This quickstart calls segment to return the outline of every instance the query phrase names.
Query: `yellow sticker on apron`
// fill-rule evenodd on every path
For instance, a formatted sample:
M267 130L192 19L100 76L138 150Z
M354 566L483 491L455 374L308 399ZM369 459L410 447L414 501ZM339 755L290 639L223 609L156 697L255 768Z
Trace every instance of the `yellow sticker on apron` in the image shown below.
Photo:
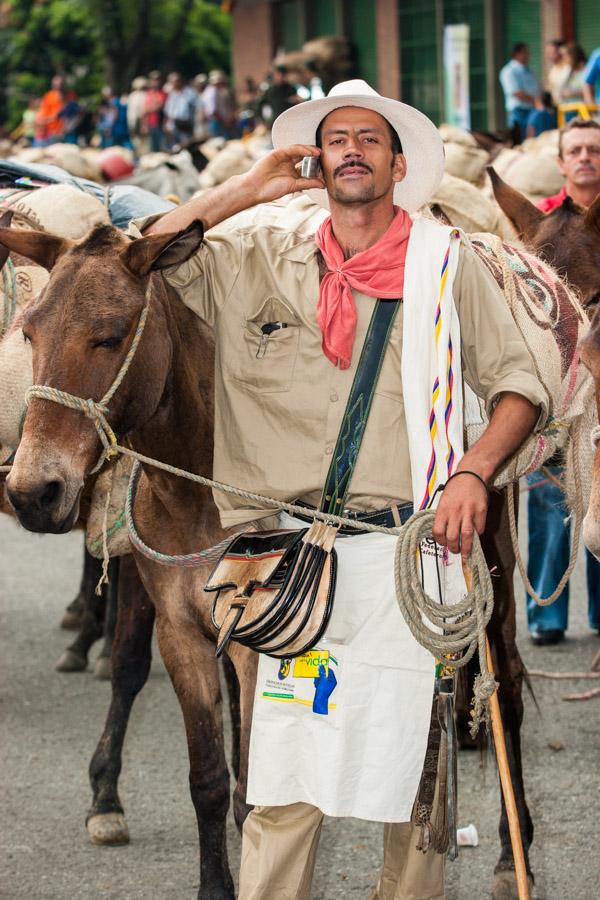
M319 676L319 666L323 666L325 670L325 675L327 675L329 670L329 651L316 649L309 651L301 656L297 657L293 660L293 677L298 678L314 678Z

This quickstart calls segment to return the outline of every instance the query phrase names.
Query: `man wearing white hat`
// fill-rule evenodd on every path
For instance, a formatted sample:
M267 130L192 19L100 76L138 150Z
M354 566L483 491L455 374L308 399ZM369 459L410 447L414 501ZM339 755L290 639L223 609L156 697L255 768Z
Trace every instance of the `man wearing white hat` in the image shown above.
M444 172L443 145L435 126L415 108L380 96L361 80L337 85L326 98L309 101L282 114L272 126L274 150L251 169L159 219L137 223L155 232L179 231L200 219L208 233L199 250L184 264L163 272L187 305L215 327L217 342L214 473L217 479L276 498L318 504L377 298L399 299L345 506L354 517L389 526L406 520L411 510L438 503L433 535L445 549L439 576L445 587L463 585L460 559L469 555L474 531L483 532L487 508L486 482L545 415L548 401L498 287L456 232L416 213L434 193ZM440 900L444 897L442 836L434 830L447 801L437 786L438 756L427 753L434 691L434 658L414 640L397 607L393 573L395 537L362 533L337 538L338 578L332 616L323 638L313 652L291 662L260 655L249 754L248 804L254 805L244 824L239 898L247 900L308 900L323 814L385 822L384 868L374 896L382 900ZM463 455L462 374L467 383L485 402L492 421L480 441ZM303 190L331 215L312 209L308 228L305 201L292 201L279 219L259 214L219 226L225 219L251 207ZM237 497L216 495L225 527L268 518L271 510ZM319 158L323 175L303 178L297 168L305 155ZM283 514L278 525L287 529L301 524ZM295 231L286 226L286 215L301 223ZM435 490L452 477L440 499Z

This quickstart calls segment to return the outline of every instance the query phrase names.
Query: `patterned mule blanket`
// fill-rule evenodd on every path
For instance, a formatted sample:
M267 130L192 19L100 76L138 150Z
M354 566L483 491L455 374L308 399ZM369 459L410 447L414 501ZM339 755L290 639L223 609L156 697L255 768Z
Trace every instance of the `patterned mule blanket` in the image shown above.
M499 487L516 480L524 474L535 471L559 451L567 457L573 453L575 443L588 446L589 440L585 432L591 430L590 402L594 392L593 381L585 368L579 365L578 345L589 329L588 319L576 295L570 290L549 265L525 250L505 243L492 234L475 234L470 236L472 246L503 292L514 320L528 348L538 375L549 396L549 417L543 429L535 433L501 469L494 484ZM466 409L467 442L470 447L479 437L487 424L484 405L466 387Z

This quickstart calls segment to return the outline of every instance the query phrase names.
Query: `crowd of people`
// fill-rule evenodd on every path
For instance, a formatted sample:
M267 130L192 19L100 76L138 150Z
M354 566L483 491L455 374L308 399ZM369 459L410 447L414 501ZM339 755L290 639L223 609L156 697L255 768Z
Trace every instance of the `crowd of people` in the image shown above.
M510 61L500 71L499 78L504 93L507 124L514 134L517 143L528 137L535 137L543 132L557 128L557 108L564 104L592 104L597 101L593 92L595 82L600 78L600 49L594 51L589 60L580 45L557 39L545 43L545 56L548 72L545 81L541 81L529 66L529 46L521 41L514 45ZM570 115L577 116L577 110L573 109Z
M269 128L277 116L287 108L308 99L318 99L325 96L316 65L309 61L299 83L295 82L286 66L274 63L271 71L260 85L248 77L237 101L225 71L216 69L187 81L179 72L173 72L164 78L158 70L133 78L129 94L120 94L107 86L103 89L97 109L92 113L70 88L64 75L54 75L50 88L42 97L30 99L16 134L38 148L57 142L78 144L95 143L102 147L125 146L137 154L176 149L192 141L204 141L211 137L236 138L262 122Z

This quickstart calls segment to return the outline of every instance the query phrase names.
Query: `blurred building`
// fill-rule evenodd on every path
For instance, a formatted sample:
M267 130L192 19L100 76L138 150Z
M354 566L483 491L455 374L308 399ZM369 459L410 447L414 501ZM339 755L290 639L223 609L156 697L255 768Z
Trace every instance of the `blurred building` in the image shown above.
M354 73L368 81L382 93L402 99L417 106L439 123L445 118L444 83L444 31L448 25L468 25L468 87L471 128L493 129L504 125L504 109L497 76L515 41L525 41L530 45L532 69L542 76L544 42L558 37L579 42L588 54L600 44L600 0L236 0L232 7L233 27L233 68L238 86L248 74L258 81L265 77L275 53L298 51L306 41L318 36L335 35L348 38L353 50Z

